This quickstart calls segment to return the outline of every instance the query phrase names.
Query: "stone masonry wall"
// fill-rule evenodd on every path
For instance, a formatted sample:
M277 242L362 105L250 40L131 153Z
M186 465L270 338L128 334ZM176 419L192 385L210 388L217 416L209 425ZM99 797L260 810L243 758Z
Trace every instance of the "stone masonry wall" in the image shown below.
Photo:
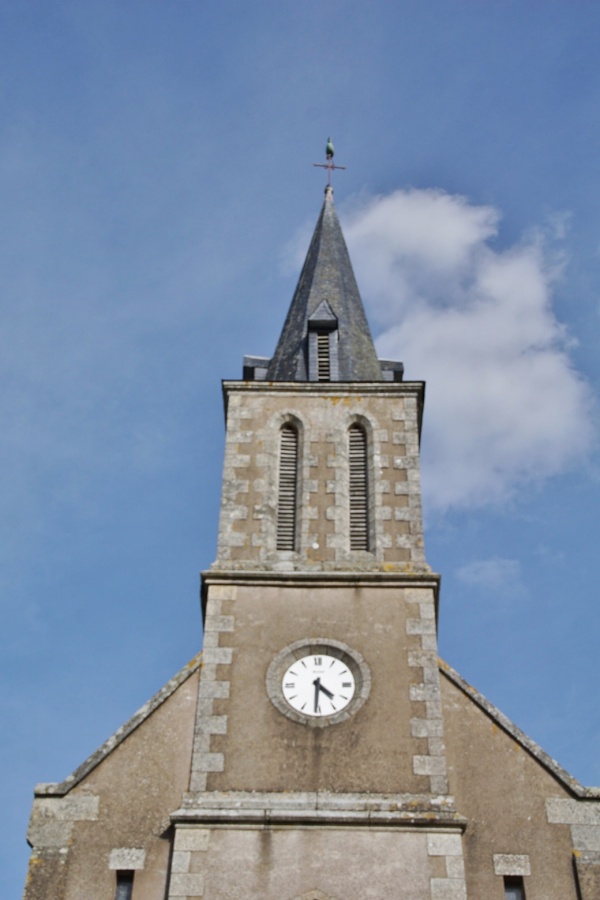
M419 411L421 400L421 384L300 384L292 386L237 382L224 385L228 402L227 427L217 569L326 570L354 570L385 569L389 571L428 572L424 556L419 467ZM297 542L296 551L276 551L276 527L280 429L287 422L292 422L299 432L299 476ZM368 450L370 551L351 551L349 544L349 491L348 428L357 421L366 429Z

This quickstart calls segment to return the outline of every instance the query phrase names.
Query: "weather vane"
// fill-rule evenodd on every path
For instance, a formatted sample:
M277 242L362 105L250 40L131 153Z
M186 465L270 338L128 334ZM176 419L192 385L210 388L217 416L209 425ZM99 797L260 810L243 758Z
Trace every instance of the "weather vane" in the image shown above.
M328 138L326 148L326 156L327 162L324 164L315 163L313 166L325 168L328 173L328 185L331 186L331 174L333 170L345 170L346 166L338 166L333 163L334 151L334 146L330 136Z

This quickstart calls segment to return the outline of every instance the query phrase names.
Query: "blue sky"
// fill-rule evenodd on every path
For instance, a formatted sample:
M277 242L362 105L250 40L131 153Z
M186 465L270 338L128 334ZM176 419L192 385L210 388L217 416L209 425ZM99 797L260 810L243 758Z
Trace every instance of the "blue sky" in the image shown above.
M28 853L24 840L33 784L64 778L194 654L201 643L197 574L214 559L223 441L220 378L239 378L243 353L269 355L273 350L322 199L323 173L313 168L330 133L345 171L335 178L336 200L379 351L405 360L407 378L427 381L423 471L429 563L442 574L440 649L444 658L584 783L600 785L600 674L595 660L600 619L596 582L600 489L597 436L600 318L600 132L599 7L585 0L395 0L249 3L238 0L15 2L0 4L3 53L0 61L1 471L2 793L5 807L0 890L3 897L20 897Z

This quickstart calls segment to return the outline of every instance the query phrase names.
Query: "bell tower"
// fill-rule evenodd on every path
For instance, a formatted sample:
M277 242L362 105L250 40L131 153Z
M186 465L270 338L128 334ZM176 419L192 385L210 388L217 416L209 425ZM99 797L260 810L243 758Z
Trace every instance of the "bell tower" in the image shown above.
M378 360L329 185L302 271L273 358L246 357L243 381L225 381L226 440L217 560L203 576L204 644L189 789L173 818L175 829L169 899L189 897L358 900L399 896L408 900L466 897L461 842L464 824L448 791L436 634L437 575L431 572L424 555L419 472L419 438L425 385L404 381L401 363Z

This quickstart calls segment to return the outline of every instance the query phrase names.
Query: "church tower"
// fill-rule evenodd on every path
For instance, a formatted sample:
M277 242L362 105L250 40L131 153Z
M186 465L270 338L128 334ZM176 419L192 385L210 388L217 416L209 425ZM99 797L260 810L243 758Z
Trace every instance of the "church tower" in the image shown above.
M438 847L449 842L459 848L462 824L448 790L436 641L437 579L424 558L419 471L419 442L424 384L402 381L402 364L378 360L329 186L306 259L273 359L246 358L243 381L225 381L226 443L217 561L203 576L204 651L189 791L175 817L175 855L202 833L202 849L187 852L188 871L172 878L170 899L186 896L197 872L209 897L337 898L392 897L399 882L407 886L404 896L429 897L431 877L464 887L460 856L452 855L451 874L440 863Z
M403 364L377 358L329 186L300 277L273 358L245 357L242 381L225 381L226 439L217 559L202 577L203 650L64 782L37 785L28 833L32 853L24 900L465 900L597 900L600 896L600 789L583 787L437 656L438 578L425 561L419 468L419 447L424 383L403 380Z

